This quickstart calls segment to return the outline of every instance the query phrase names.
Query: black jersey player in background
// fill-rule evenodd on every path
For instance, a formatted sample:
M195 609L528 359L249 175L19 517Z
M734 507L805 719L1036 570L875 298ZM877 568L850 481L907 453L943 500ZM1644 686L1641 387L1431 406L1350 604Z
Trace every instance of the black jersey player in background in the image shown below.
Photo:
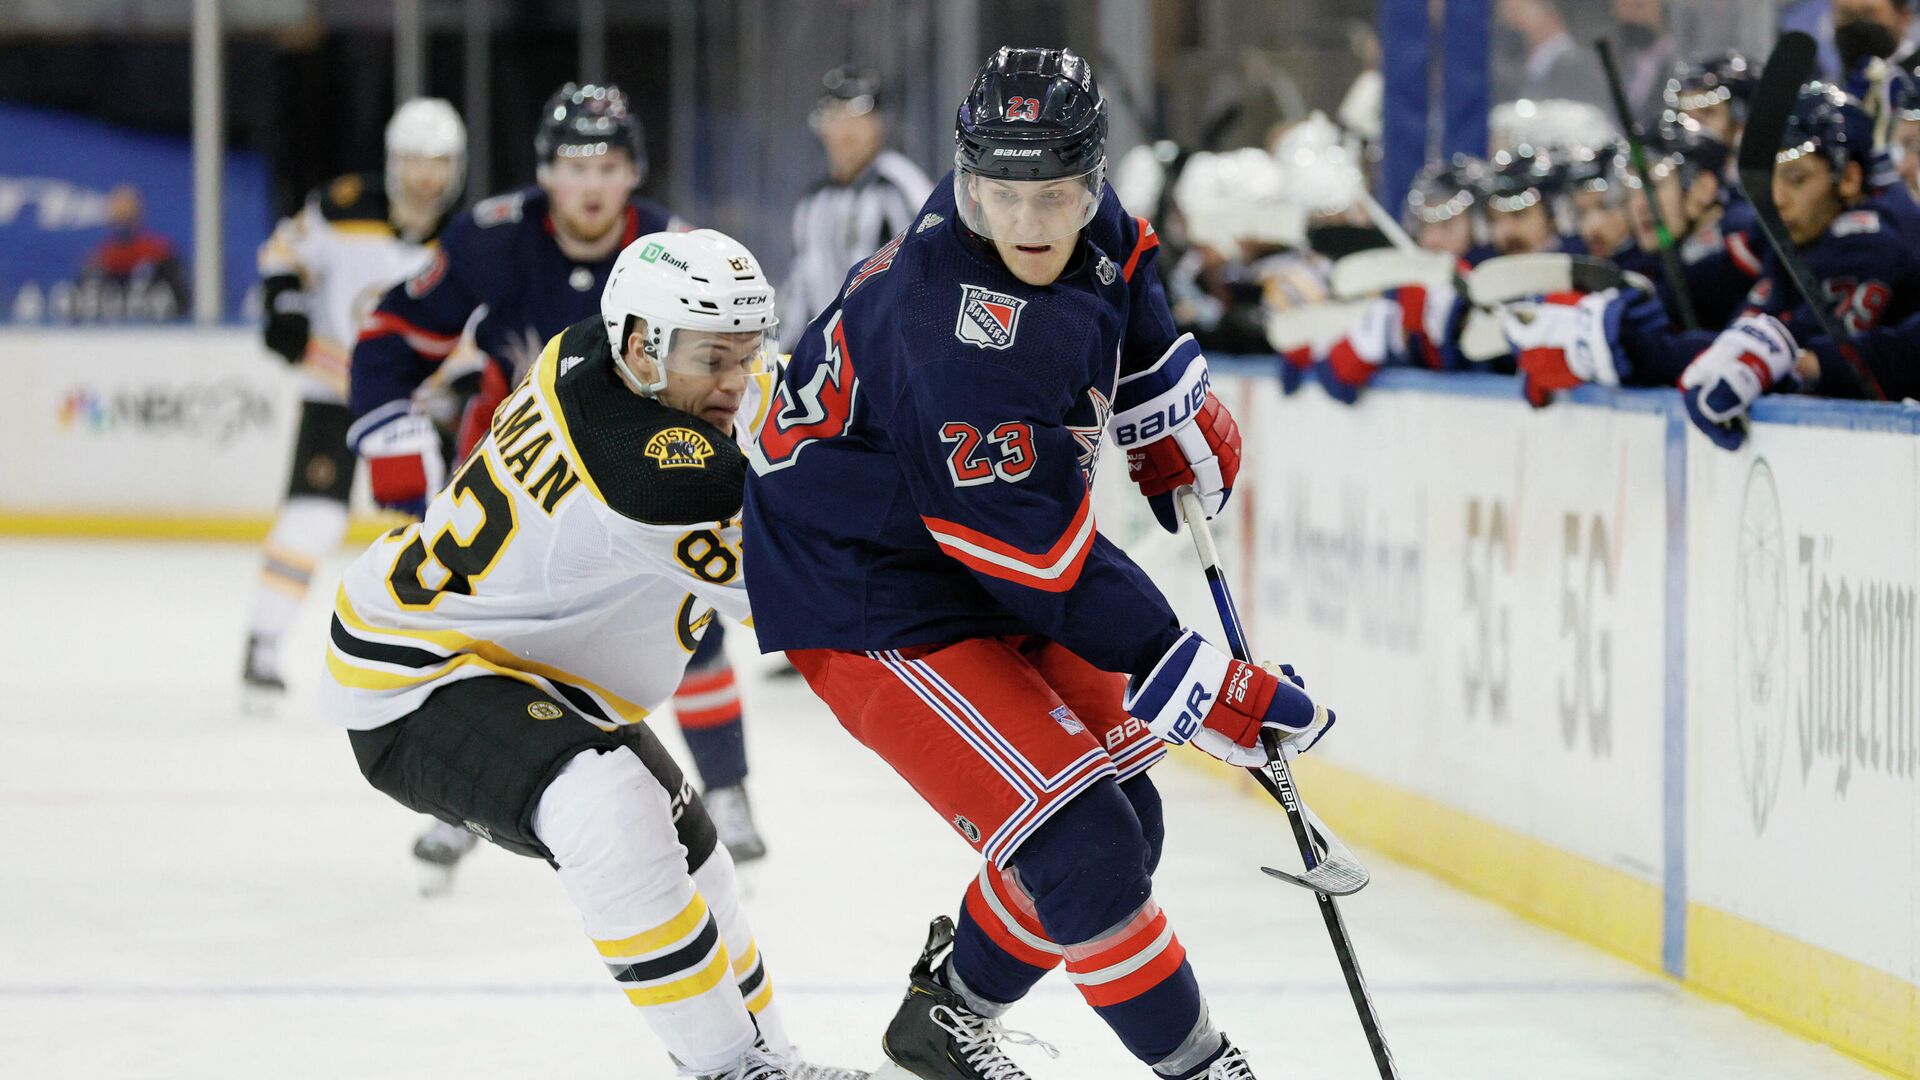
M481 201L447 227L436 256L418 274L389 290L363 329L353 355L348 443L368 463L374 498L383 505L417 513L444 481L447 464L440 433L415 402L414 393L456 346L478 312L470 332L488 361L459 433L455 455L461 455L485 433L491 412L550 337L594 313L618 252L642 234L684 230L686 225L663 206L634 194L647 172L642 132L623 92L614 86L568 84L547 101L535 136L538 184ZM766 850L752 819L744 788L747 771L741 708L717 626L703 641L674 700L717 830L736 862L759 858ZM475 843L471 834L442 825L429 829L415 846L429 892L445 888L452 867Z

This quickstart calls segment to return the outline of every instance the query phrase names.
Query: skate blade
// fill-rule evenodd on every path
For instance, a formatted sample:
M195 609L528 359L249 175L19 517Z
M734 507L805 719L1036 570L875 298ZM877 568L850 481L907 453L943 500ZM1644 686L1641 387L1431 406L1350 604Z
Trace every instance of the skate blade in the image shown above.
M922 1080L918 1076L895 1063L890 1060L885 1060L881 1065L870 1073L869 1080Z

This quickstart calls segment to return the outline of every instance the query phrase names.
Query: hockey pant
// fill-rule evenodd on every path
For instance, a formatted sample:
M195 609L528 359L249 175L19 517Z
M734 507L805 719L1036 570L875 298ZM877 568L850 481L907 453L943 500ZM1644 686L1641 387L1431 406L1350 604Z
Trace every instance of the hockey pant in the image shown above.
M349 733L363 773L374 786L410 808L473 831L501 847L550 862L581 917L585 931L620 988L684 1069L695 1073L720 1071L760 1036L778 1053L791 1050L766 971L740 903L733 865L696 794L660 743L643 725L606 732L538 689L506 677L486 676L454 682L437 691L416 712L380 728Z
M1057 644L1039 637L1011 637L864 654L826 650L790 652L795 666L854 736L881 755L986 861L965 893L948 979L976 1010L994 1016L1019 999L1049 970L1062 964L1079 991L1136 1057L1167 1077L1192 1076L1222 1052L1225 1040L1214 1028L1183 948L1151 891L1163 835L1159 797L1145 771L1165 754L1164 745L1121 708L1122 677L1098 670Z

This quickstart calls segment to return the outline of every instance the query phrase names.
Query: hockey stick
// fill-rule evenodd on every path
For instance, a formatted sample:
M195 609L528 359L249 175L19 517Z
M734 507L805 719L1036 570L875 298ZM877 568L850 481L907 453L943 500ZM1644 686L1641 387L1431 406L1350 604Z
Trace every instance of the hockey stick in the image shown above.
M1787 123L1801 88L1813 76L1817 46L1811 36L1798 31L1783 34L1769 58L1749 108L1749 119L1742 138L1737 162L1740 181L1755 212L1762 232L1804 303L1808 305L1824 332L1853 372L1866 396L1885 401L1886 395L1864 361L1837 315L1820 300L1811 272L1801 258L1779 214L1772 190L1772 180Z
M1690 331L1699 329L1699 321L1685 280L1676 241L1665 220L1647 160L1643 138L1626 99L1610 40L1603 38L1595 42L1618 120L1628 143L1631 162L1640 179L1657 240L1663 274L1674 297L1684 329Z
M1382 1080L1398 1080L1398 1074L1334 896L1355 891L1366 884L1366 869L1312 816L1298 797L1276 732L1262 731L1269 760L1265 767L1248 769L1283 807L1307 871L1298 877L1262 867L1270 875L1313 889L1351 998ZM1189 486L1178 491L1179 509L1193 538L1217 611L1235 658L1252 663L1242 627L1198 495ZM1317 852L1315 840L1330 841Z

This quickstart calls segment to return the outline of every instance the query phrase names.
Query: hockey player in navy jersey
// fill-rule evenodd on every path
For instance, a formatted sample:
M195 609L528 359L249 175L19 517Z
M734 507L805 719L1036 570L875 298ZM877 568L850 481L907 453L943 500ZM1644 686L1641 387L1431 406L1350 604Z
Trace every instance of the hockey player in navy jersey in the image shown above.
M1762 392L1803 389L1829 396L1876 396L1872 386L1839 357L1816 316L1770 250L1762 258L1762 273L1739 316L1724 329L1675 334L1657 304L1632 291L1606 290L1567 304L1546 304L1507 325L1525 371L1562 371L1568 385L1589 381L1651 385L1680 383L1692 418L1705 433L1726 445L1738 445L1737 421ZM1830 310L1850 335L1895 343L1901 334L1874 332L1905 324L1920 311L1920 256L1866 195L1865 180L1873 152L1871 124L1859 103L1834 87L1816 81L1802 90L1785 130L1771 186L1782 222ZM1815 365L1818 383L1804 384L1795 368L1804 351L1827 361ZM1900 364L1910 351L1889 349L1879 363Z
M912 230L851 271L837 299L808 327L750 452L742 557L761 646L785 652L850 733L884 758L985 862L965 893L957 923L938 917L882 1045L892 1062L924 1080L1017 1080L1027 1075L1002 1052L1000 1016L1058 965L1138 1060L1162 1078L1252 1078L1247 1060L1210 1022L1197 977L1151 887L1163 835L1160 799L1146 773L1171 743L1189 743L1235 764L1261 763L1260 730L1276 727L1294 751L1307 749L1333 721L1282 669L1241 664L1179 621L1147 576L1095 528L1089 491L1103 432L1111 434L1164 524L1173 529L1172 491L1192 484L1212 512L1224 505L1238 469L1241 442L1232 418L1208 390L1207 362L1189 337L1175 333L1154 265L1155 232L1126 213L1104 182L1106 107L1086 62L1068 50L1004 48L990 58L958 112L956 170L936 186Z
M459 433L455 456L462 456L485 432L494 407L553 335L593 313L618 253L639 235L687 227L664 207L634 194L645 175L646 160L640 127L618 87L568 83L547 102L535 136L539 184L484 200L450 224L432 261L407 281L390 289L363 329L353 355L348 443L368 463L373 497L384 505L417 513L444 481L447 467L439 431L413 400L415 392L457 345L474 312L485 309L472 335L489 360ZM747 771L740 703L717 626L703 641L674 700L717 827L737 862L765 854L743 789ZM415 846L429 891L445 888L447 873L474 844L470 833L436 827Z

